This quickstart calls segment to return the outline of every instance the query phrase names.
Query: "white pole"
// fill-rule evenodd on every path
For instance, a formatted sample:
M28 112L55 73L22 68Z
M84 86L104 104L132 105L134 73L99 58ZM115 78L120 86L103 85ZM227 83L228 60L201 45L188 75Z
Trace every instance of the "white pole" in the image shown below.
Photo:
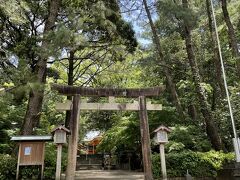
M165 159L164 144L162 143L161 142L159 147L160 149L161 166L163 180L167 180L167 179L166 164Z
M58 144L57 147L57 155L56 170L56 180L60 180L61 176L61 163L62 149L62 144Z
M217 28L216 20L215 15L214 8L212 0L211 1L211 7L212 11L213 19L215 30L217 42L218 48L221 64L222 71L224 83L227 99L229 110L230 115L231 119L232 125L234 136L233 140L234 148L236 156L236 161L239 162L240 162L240 154L239 149L240 151L239 143L234 120L232 110L230 99L228 88L227 84L225 70L222 55L220 42L218 33Z

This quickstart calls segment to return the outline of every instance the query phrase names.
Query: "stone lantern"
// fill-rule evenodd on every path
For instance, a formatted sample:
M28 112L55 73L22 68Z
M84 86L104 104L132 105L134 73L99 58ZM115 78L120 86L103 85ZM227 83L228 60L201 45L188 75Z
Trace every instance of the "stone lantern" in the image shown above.
M66 139L67 134L71 133L70 132L64 125L61 125L53 129L51 133L53 134L54 143L57 144L57 155L56 172L56 180L60 180L61 172L61 164L62 148L62 144L63 144L67 143Z
M162 172L163 180L167 180L166 165L165 159L164 144L168 142L168 133L172 130L162 125L160 126L155 130L154 131L155 135L154 140L157 144L159 144L160 153L161 161L161 168Z
M154 139L157 144L162 144L160 143L164 144L168 142L168 133L172 131L168 128L162 125L160 126L155 130L154 131L155 135Z
M65 126L61 125L53 129L51 133L52 133L54 137L53 138L55 144L64 144L68 141L66 141L66 136L69 132L70 134L70 132Z

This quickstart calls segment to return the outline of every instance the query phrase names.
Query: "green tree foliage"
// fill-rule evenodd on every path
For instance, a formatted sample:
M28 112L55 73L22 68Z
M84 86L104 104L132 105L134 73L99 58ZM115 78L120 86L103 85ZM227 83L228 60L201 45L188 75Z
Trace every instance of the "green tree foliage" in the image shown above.
M12 143L10 143L10 136L16 135L19 130L19 129L21 126L21 120L22 120L24 116L24 112L26 109L25 104L19 104L14 100L12 95L8 95L8 94L3 97L2 95L0 98L0 107L1 105L0 112L0 153L9 153L13 147Z
M172 129L172 131L169 135L170 142L167 145L167 151L171 152L172 151L181 151L185 149L196 151L205 152L210 150L211 149L211 145L207 139L206 135L204 133L204 129L197 129L196 126L192 126L194 125L190 126L186 126L188 127L181 126L183 127L177 126L176 128Z
M112 128L108 129L105 133L102 141L98 148L100 151L104 150L108 152L112 152L110 151L115 148L115 150L119 151L128 150L139 151L140 143L140 138L139 123L136 119L135 115L133 114L130 116L123 116L118 119Z
M71 50L77 51L79 59L75 65L75 81L87 82L93 78L99 71L99 69L105 69L104 65L105 61L118 60L122 60L125 49L132 53L137 45L131 25L122 19L119 11L116 11L118 6L116 2L94 1L95 2L77 1L63 1L61 5L61 9L56 20L56 26L51 27L55 29L47 32L43 29L47 26L45 21L48 14L48 1L37 2L27 1L16 2L14 1L8 1L1 5L2 36L1 43L3 57L8 59L0 65L2 65L3 74L7 73L14 77L14 82L16 74L8 70L6 66L12 67L14 71L23 72L21 71L29 72L26 77L21 78L22 82L18 84L14 83L15 86L24 86L29 83L33 84L26 87L31 89L29 90L22 88L20 89L24 90L22 98L29 92L35 95L34 91L42 90L44 87L38 83L45 82L45 80L36 81L38 71L40 72L39 63L42 62L46 65L47 59L52 63L56 60L64 58L64 52L67 53ZM42 95L38 99L41 101L36 101L37 97L34 99L30 94L29 99L29 103L35 101L36 106L33 111L36 111L35 114L40 114L41 109L36 110L36 108L41 107ZM34 112L30 112L29 107L24 120L31 121L35 121L28 124L38 124L39 115L32 119L30 114L34 114ZM48 67L48 75L59 79L59 73L52 70L57 68ZM17 21L16 18L18 14L22 14ZM9 58L14 58L15 62L10 61ZM20 65L24 65L25 69L20 68ZM15 10L15 15L10 14ZM106 63L106 68L107 66L112 63ZM15 8L10 8L16 4ZM62 72L67 71L64 68ZM82 63L85 58L86 60Z

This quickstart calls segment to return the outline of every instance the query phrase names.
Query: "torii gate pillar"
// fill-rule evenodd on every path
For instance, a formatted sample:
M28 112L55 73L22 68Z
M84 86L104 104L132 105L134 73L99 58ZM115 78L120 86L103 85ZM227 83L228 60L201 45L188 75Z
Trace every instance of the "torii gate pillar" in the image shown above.
M147 180L153 180L152 170L151 157L151 151L149 129L148 119L146 105L146 99L144 96L140 96L139 99L139 107L140 125L141 137L142 151L144 170L144 179Z
M77 154L78 140L79 134L78 136L79 130L79 126L80 108L80 95L74 95L73 98L72 108L71 112L70 121L70 131L71 133L69 137L68 148L68 158L67 156L68 163L66 173L66 179L69 180L74 180L75 176L76 164L77 158L76 160Z

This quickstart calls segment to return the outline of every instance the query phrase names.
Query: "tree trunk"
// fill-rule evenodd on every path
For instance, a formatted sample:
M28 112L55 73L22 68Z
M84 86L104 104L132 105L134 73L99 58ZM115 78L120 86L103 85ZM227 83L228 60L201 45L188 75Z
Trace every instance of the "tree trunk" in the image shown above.
M74 77L73 73L74 71L74 56L75 52L74 51L70 51L70 55L68 60L69 64L68 73L68 85L71 85L71 87L74 83L73 79ZM71 111L66 111L65 125L68 129L69 127L70 118L71 114ZM72 96L67 96L68 101L69 100L72 100Z
M213 26L213 22L210 8L210 4L209 0L206 0L206 5L208 17L208 22L210 34L212 46L213 52L214 53L213 58L215 66L215 77L217 81L218 85L220 89L220 93L223 98L225 95L225 91L224 82L223 82L221 66L220 57L217 44L216 36L215 31L215 27Z
M229 43L231 47L232 51L232 55L237 58L236 61L237 73L240 78L240 53L238 49L237 41L236 36L235 34L233 25L230 19L227 7L227 1L225 0L221 0L222 4L222 9L225 23L226 23L228 30Z
M188 107L188 113L191 118L194 122L197 122L198 116L197 110L195 105L194 104L190 104Z
M164 74L165 74L168 86L171 96L171 97L179 115L181 119L184 119L184 114L182 106L178 97L178 96L175 85L172 79L169 69L167 68L163 53L162 52L161 44L160 43L160 39L157 32L155 25L154 25L150 11L148 7L147 0L143 0L144 5L147 15L151 28L153 36L153 41L155 44L156 49L158 57L161 62L162 66L163 64Z
M42 105L44 94L44 85L46 81L47 60L47 57L41 57L36 66L36 68L34 72L33 73L36 78L36 83L41 87L39 88L32 88L29 94L29 97L27 110L25 116L24 122L21 130L21 134L24 135L29 135L33 133L33 128L37 126L39 122L40 118ZM58 10L60 6L60 0L51 0L49 4L49 12L45 25L43 35L45 35L49 33L49 31L51 31L55 24L55 22L57 18ZM41 48L44 50L47 49L47 43L48 43L46 39L43 39Z
M213 119L211 112L209 108L209 104L208 104L206 95L202 86L201 85L201 80L198 67L195 59L195 55L193 49L191 33L191 29L188 23L189 22L184 21L184 33L186 48L190 66L191 66L191 70L193 75L193 79L200 104L201 111L203 115L205 121L206 127L206 132L208 136L210 139L212 146L215 150L221 150L223 149L221 139L218 133L218 131ZM187 10L188 10L188 0L182 0L183 7Z

